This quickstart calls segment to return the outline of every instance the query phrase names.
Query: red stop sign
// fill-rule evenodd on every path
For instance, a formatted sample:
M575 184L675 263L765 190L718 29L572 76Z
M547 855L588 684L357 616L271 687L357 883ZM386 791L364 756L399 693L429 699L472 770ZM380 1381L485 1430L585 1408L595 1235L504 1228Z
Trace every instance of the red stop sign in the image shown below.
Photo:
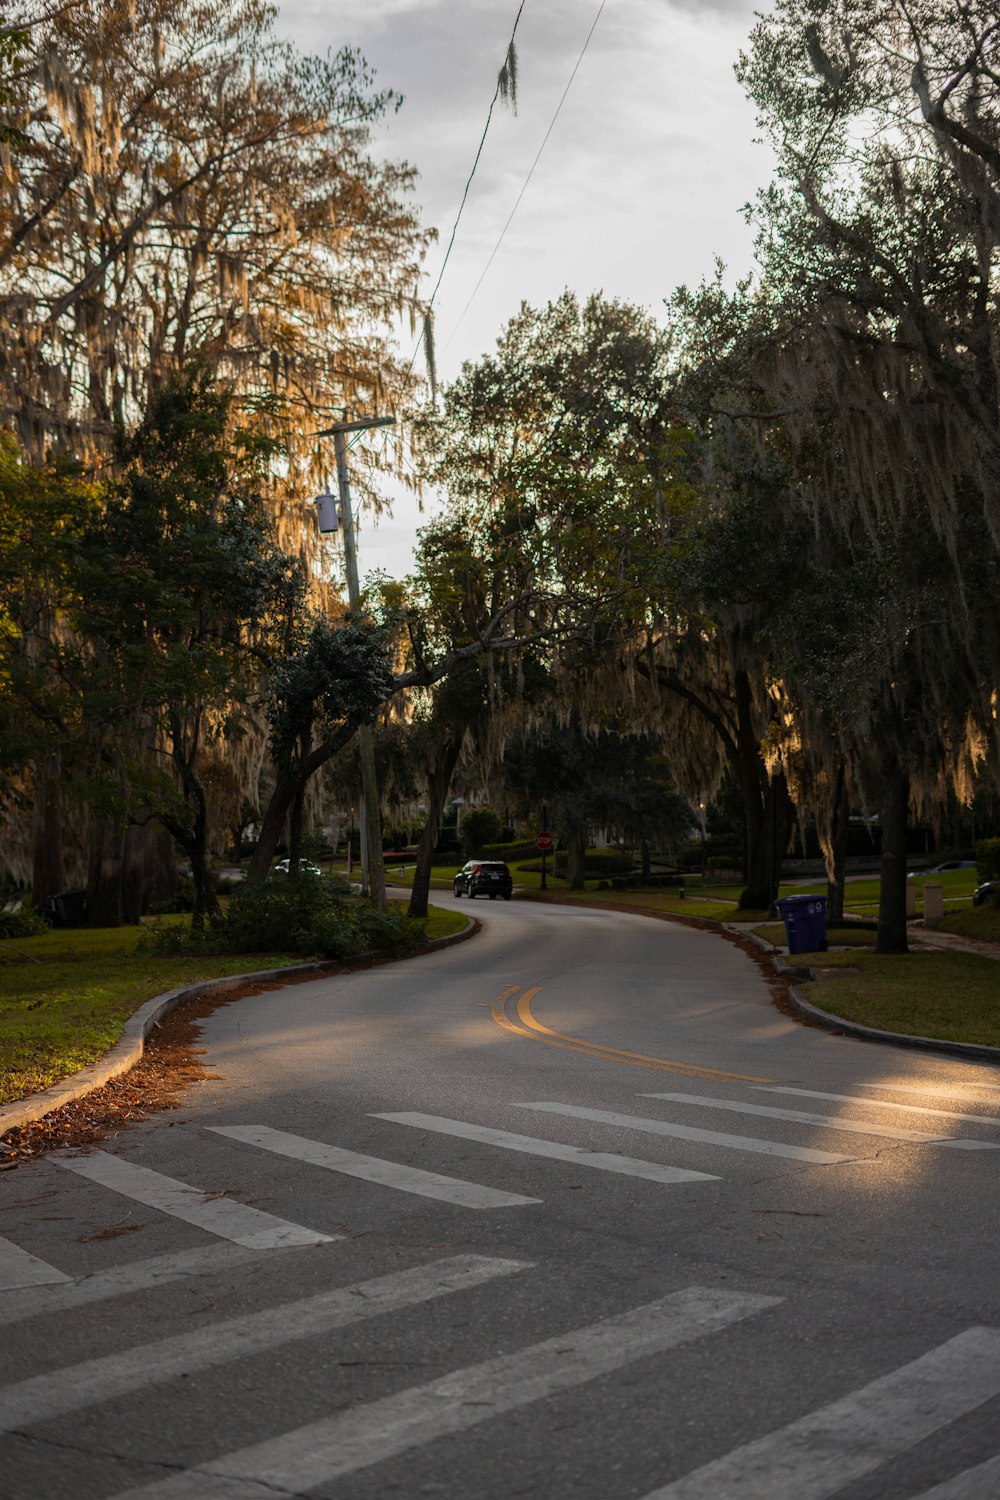
M548 852L552 849L554 840L551 832L543 831L536 834L534 840L535 846L542 852Z

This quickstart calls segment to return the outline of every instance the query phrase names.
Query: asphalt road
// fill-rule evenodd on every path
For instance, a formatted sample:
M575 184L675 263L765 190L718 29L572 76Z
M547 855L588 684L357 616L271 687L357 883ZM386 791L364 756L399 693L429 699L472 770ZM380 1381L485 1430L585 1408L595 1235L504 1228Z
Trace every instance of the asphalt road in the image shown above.
M182 1106L91 1151L46 1158L3 1177L0 1234L0 1490L5 1500L257 1500L277 1496L638 1500L993 1500L1000 1494L1000 1074L990 1068L866 1044L800 1026L774 1009L758 969L738 948L710 933L618 913L479 900L480 937L432 956L270 992L218 1009L205 1026L208 1061L218 1078L194 1087Z

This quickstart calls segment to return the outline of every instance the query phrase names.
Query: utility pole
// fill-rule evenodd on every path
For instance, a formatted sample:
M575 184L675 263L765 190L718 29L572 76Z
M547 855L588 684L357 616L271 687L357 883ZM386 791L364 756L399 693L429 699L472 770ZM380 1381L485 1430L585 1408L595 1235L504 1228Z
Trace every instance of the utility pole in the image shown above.
M386 901L380 808L374 752L372 726L359 726L358 737L362 784L360 819L362 889L379 911L385 911ZM361 604L356 543L348 477L346 433L394 424L394 417L367 417L336 423L317 435L334 437L341 523L343 529L345 558L349 603L352 615L356 615Z

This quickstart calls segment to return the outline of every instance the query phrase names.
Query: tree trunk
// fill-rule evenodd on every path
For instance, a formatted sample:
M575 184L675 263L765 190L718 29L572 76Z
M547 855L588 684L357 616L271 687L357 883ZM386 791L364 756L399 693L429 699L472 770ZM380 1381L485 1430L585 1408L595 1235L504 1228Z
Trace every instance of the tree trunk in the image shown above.
M203 932L206 918L212 926L221 923L222 914L208 865L208 817L204 794L200 786L191 794L194 805L194 822L189 850L194 888L194 901L191 926L192 932Z
M789 797L784 776L780 771L767 785L766 793L758 810L747 820L748 840L751 827L755 830L753 847L748 850L749 860L748 883L740 898L740 907L755 910L769 909L780 878L780 872L793 819L794 807Z
M827 918L828 926L841 925L844 919L846 856L849 826L849 799L844 769L842 765L838 770L837 780L832 810L830 847L832 868L828 868L828 895Z
M87 925L96 928L119 927L122 920L121 897L121 878L124 840L122 831L116 819L109 816L95 821L91 829L87 890Z
M585 886L584 874L587 833L585 829L576 829L566 839L566 876L571 890L583 890Z
M44 910L51 897L65 890L65 871L62 834L62 805L60 775L60 756L57 752L39 765L36 773L33 824L32 900L37 909Z
M150 906L154 879L156 853L154 828L152 823L131 824L124 836L121 884L121 911L124 922L129 925L138 925Z
M908 953L906 922L906 840L909 794L909 779L903 767L895 762L889 767L885 780L881 813L882 845L880 867L880 892L878 926L875 951L879 953Z
M278 770L276 782L263 817L256 847L248 869L248 881L259 884L265 880L298 789L305 787L310 777L353 737L355 726L348 724L332 734L331 738L312 749L301 762Z
M648 887L651 881L652 876L650 847L647 839L643 838L640 845L641 863L641 880L643 885Z
M428 774L426 819L418 847L408 917L425 918L428 913L428 898L433 858L452 777L460 755L466 732L466 725L461 725L445 742Z
M768 777L760 751L760 736L756 731L750 682L746 672L737 672L735 679L736 733L729 752L730 766L743 803L745 839L744 852L744 888L738 906L747 909L768 909L771 903L773 875L778 845L777 806L773 801L774 786Z
M305 792L305 781L297 787L290 812L288 845L289 855L289 876L298 875L301 853L302 834Z
M278 771L277 779L263 816L256 846L249 865L247 880L252 883L262 883L266 878L292 806L299 788L299 778L293 770Z

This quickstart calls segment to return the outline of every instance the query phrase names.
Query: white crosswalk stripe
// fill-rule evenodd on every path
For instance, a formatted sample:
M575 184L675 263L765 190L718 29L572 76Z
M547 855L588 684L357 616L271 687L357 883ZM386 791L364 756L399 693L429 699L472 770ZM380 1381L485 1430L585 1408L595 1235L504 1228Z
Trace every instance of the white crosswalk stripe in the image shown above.
M197 1247L124 1264L74 1280L59 1274L59 1285L23 1285L7 1293L0 1302L0 1326L9 1326L38 1315L71 1313L82 1307L189 1279L225 1273L254 1261L261 1254L258 1250L231 1243L211 1243ZM319 1246L294 1246L289 1251L304 1252Z
M323 1234L227 1198L201 1190L152 1170L101 1151L96 1151L83 1156L55 1153L49 1159L53 1163L113 1191L220 1237L244 1246L261 1250L327 1242L340 1237Z
M913 1498L913 1500L991 1500L1000 1494L1000 1454L983 1463L960 1473Z
M1000 1142L947 1137L909 1129L854 1120L810 1112L751 1104L741 1101L720 1099L674 1092L650 1092L639 1096L763 1118L781 1120L850 1133L925 1144L932 1144L964 1149L1000 1149Z
M946 1085L931 1083L915 1084L885 1079L869 1083L859 1080L857 1087L868 1088L955 1100L972 1105L982 1103L985 1108L995 1109L1000 1107L1000 1096L994 1096L988 1099L981 1099L984 1090L981 1086L957 1084Z
M902 1103L897 1101L872 1098L865 1096L853 1096L794 1087L774 1085L755 1085L755 1091L781 1095L793 1096L859 1105L870 1108L882 1108L904 1113L958 1120L990 1126L1000 1126L1000 1118L979 1114L963 1113L925 1106Z
M269 1492L300 1494L450 1433L462 1432L488 1419L583 1384L637 1360L666 1351L721 1330L782 1300L770 1297L693 1287L621 1314L351 1410L340 1412L274 1438L223 1456L179 1475L122 1493L115 1500L257 1500Z
M940 1429L1000 1394L1000 1330L975 1326L909 1364L768 1435L737 1448L692 1473L645 1496L644 1500L758 1500L827 1500L852 1481L870 1473ZM994 1491L979 1491L977 1500Z
M718 1181L717 1176L609 1153L588 1151L579 1147L446 1118L415 1112L375 1114L376 1118L458 1138L470 1140L533 1156L569 1162L573 1164L665 1184L695 1181Z
M749 1137L736 1136L677 1124L663 1120L548 1101L514 1104L515 1108L547 1112L611 1125L663 1136L742 1151L819 1164L837 1164L851 1161L855 1158L836 1153Z
M0 1291L61 1283L70 1279L67 1275L43 1260L31 1254L5 1238L0 1237Z
M531 1205L542 1200L500 1190L373 1157L263 1126L209 1127L214 1133L294 1159L400 1191L446 1202L471 1209L491 1209Z
M206 1369L355 1324L365 1319L419 1304L529 1268L526 1262L470 1255L453 1257L222 1321L118 1353L23 1380L0 1390L0 1432L47 1420Z

